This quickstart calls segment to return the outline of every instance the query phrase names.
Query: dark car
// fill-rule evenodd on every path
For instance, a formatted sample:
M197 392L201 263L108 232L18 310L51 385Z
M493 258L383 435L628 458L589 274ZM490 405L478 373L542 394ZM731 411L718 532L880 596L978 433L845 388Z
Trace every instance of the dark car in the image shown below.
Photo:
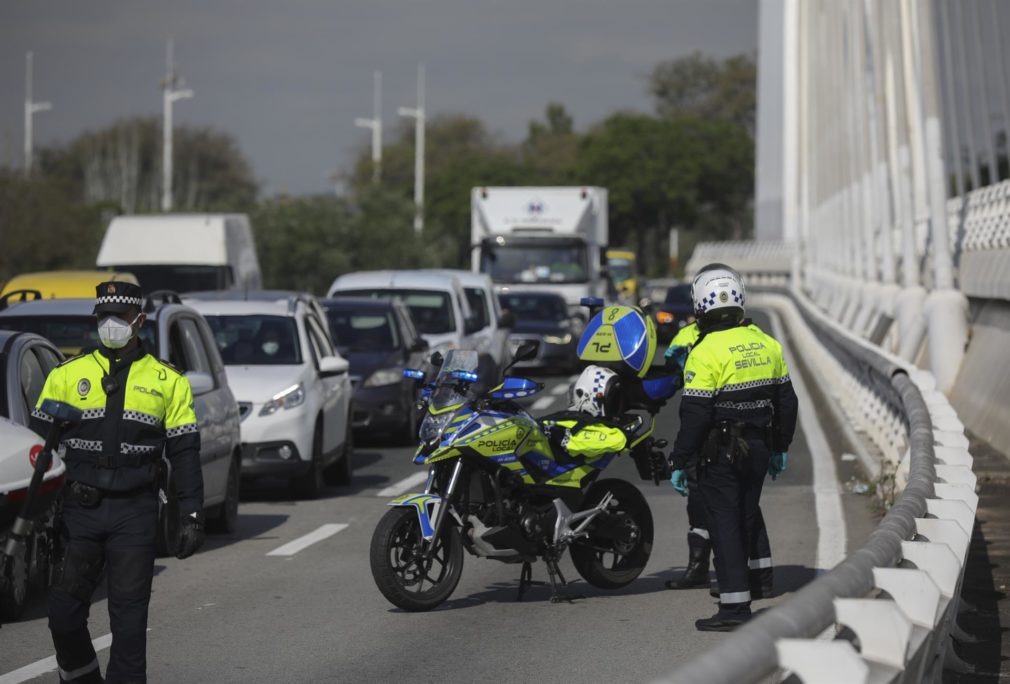
M509 291L499 293L499 300L503 310L511 312L514 321L509 340L515 342L534 340L539 342L539 349L535 358L517 365L570 373L576 368L578 361L576 350L578 342L578 332L571 318L564 298L560 295L547 292Z
M676 284L668 288L663 302L653 308L652 312L656 325L658 342L663 343L668 343L673 339L680 329L694 321L694 307L691 295L691 284Z
M373 434L393 434L398 441L411 442L415 440L418 418L413 381L403 377L404 368L421 368L426 362L427 343L416 331L407 308L400 301L352 297L341 297L322 301L334 342L342 356L348 360L353 388L352 426L357 432Z

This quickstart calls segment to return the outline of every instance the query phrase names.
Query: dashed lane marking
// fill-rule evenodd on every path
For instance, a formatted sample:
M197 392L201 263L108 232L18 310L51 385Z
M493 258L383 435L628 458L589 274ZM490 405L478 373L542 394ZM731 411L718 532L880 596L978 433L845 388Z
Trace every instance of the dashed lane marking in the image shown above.
M294 555L312 545L328 538L348 527L348 524L337 524L332 523L323 525L316 530L310 533L285 544L267 553L268 556L278 556L289 557Z
M555 400L555 397L551 396L543 396L534 401L531 407L532 410L537 411L543 410L550 406Z
M53 655L30 664L0 676L0 684L18 684L57 670L58 668L55 655ZM93 639L92 644L96 653L110 647L112 642L112 633Z
M404 493L417 486L426 482L428 475L427 470L414 473L408 477L385 488L377 492L376 496L381 497L394 497Z

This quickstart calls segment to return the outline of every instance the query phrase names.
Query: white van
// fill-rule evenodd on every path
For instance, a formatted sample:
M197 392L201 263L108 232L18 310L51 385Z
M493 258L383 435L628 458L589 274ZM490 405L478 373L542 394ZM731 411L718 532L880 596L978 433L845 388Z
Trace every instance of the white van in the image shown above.
M135 275L145 293L163 289L184 292L203 290L261 290L261 275L249 220L243 214L166 214L162 215L130 215L113 218L107 230L96 261L98 268L129 272Z
M346 274L337 278L330 287L327 297L352 296L401 300L410 313L416 329L428 343L432 352L439 351L444 354L451 349L476 349L474 336L482 327L478 318L472 313L463 287L458 278L450 273L437 271L373 271Z

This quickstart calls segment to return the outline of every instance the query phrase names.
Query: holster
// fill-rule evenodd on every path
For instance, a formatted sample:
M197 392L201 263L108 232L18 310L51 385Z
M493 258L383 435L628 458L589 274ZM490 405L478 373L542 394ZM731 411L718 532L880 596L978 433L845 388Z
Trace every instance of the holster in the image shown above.
M65 495L67 501L76 503L85 508L93 508L99 505L104 495L102 491L95 487L78 482L71 482L67 487Z
M710 432L701 450L699 462L699 468L715 463L728 463L742 469L750 454L749 439L759 439L768 444L770 443L770 427L758 427L738 421L720 421Z

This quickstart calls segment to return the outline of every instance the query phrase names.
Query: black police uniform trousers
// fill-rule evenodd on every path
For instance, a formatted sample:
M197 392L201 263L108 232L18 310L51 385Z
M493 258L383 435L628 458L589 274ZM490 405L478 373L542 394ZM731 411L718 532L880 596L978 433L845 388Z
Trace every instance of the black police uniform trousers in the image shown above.
M157 519L157 498L153 491L147 489L139 493L123 495L106 494L97 506L87 508L70 496L64 505L61 530L65 551L63 560L49 597L49 626L55 647L61 682L100 682L102 677L87 625L91 601L104 568L107 580L108 607L113 639L106 676L106 682L146 682L146 631L156 549Z
M770 451L762 439L748 439L749 453L730 464L722 449L712 463L702 464L699 471L699 486L704 502L715 559L715 568L720 591L720 615L727 617L749 616L751 599L750 558L757 545L759 530L763 525L759 507L759 501L770 458Z
M749 549L748 560L751 591L763 588L771 589L773 582L773 569L769 536L760 506L757 511L756 530ZM693 542L692 535L703 539L705 544L710 543L709 523L704 500L698 480L698 468L692 464L686 469L689 487L687 501L687 510L689 529L689 545Z

